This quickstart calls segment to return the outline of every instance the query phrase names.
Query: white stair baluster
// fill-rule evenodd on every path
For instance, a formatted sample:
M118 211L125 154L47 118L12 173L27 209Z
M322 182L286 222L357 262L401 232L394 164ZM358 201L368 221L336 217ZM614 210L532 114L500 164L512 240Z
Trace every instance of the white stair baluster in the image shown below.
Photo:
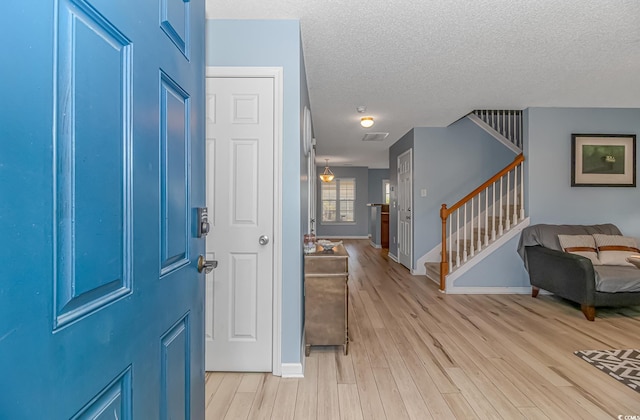
M503 202L502 198L503 194L503 177L500 178L499 200L499 218L498 233L498 237L502 236L503 234L503 206L502 208Z
M460 209L457 209L456 212L457 230L456 228L456 242L455 240L456 246L456 267L460 267L460 242L459 238L460 234L460 221L459 219Z
M463 246L463 262L467 262L468 256L466 242L467 237L466 233L467 229L467 205L465 202L464 207L463 230L463 242L462 240Z
M495 242L496 236L496 211L495 213L496 205L496 182L494 181L492 188L493 192L492 207L492 223L491 240Z
M517 203L518 205L517 194L518 190L517 185L517 167L515 167L513 173L514 171L514 179L513 198L514 196L513 204L514 208L513 213L513 217L512 221L514 226L517 224L518 220L518 208Z
M520 146L522 149L523 145L523 127L522 120L520 117L519 128L519 132Z
M525 216L524 201L524 163L523 161L520 165L521 174L520 193L520 220L524 220Z
M453 235L452 234L452 225L453 225L451 216L448 219L449 229L448 250L448 261L449 271L451 271L452 266L453 268L453 264L452 253L453 253L452 248Z
M471 210L470 227L470 239L469 244L470 252L470 256L473 257L475 253L474 234L474 199L472 196L470 203Z
M482 235L481 224L482 226L481 219L481 206L482 202L481 197L482 197L482 193L481 191L478 195L478 223L477 244L476 248L479 252L482 248ZM486 233L486 222L485 224L485 235Z
M490 186L485 189L485 230L484 241L484 245L487 246L489 241L489 225L488 221L489 213L489 190Z
M509 172L505 173L506 179L506 201L505 222L505 230L509 230L511 226L510 221L510 216L508 206L509 206L510 198L510 181Z

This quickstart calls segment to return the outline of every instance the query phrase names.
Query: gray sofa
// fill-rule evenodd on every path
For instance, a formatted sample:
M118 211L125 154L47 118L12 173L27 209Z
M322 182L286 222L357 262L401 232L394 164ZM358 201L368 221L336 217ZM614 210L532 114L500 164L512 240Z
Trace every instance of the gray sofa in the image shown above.
M593 321L595 317L595 308L603 306L623 306L640 305L640 269L634 267L606 265L593 265L589 259L579 255L563 252L558 239L558 235L590 235L598 233L609 235L623 235L614 224L592 225L554 225L540 224L527 227L522 231L518 247L518 252L522 258L529 274L533 297L537 297L540 289L546 290L558 296L580 304L583 313L588 320Z

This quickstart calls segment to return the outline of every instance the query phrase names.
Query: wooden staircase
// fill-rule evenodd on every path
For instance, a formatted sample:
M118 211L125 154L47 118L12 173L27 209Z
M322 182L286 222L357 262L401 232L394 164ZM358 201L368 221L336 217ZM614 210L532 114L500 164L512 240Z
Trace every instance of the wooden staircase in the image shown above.
M426 276L439 283L441 291L446 291L446 277L454 272L489 247L525 219L524 190L524 157L521 153L508 165L462 199L450 207L443 203L441 210L442 236L440 262L425 262Z
M473 265L490 253L490 249L499 247L517 233L517 229L529 222L525 216L524 187L523 124L522 110L476 110L465 116L503 144L517 155L512 162L474 190L449 208L445 203L441 206L442 241L440 245L440 261L425 262L426 276L439 283L441 291L446 291L448 277L455 278L455 271L463 272L468 270L468 265L464 270L460 270L463 266L472 262L478 255L482 255ZM430 252L432 258L437 258L435 249Z
M494 225L497 237L501 226L503 234L510 230L506 223L506 218L503 218L501 225L499 217L488 216L488 227L474 227L473 232L473 238L481 238L482 244L479 248L476 243L473 248L474 256L485 249L484 243L492 244L496 239L492 238L492 233ZM452 261L457 261L459 253L462 261L466 250L467 255L467 261L471 256L471 239L465 240L456 240L453 245L454 249L451 251ZM425 262L426 275L429 279L440 284L440 262ZM520 206L511 205L503 205L503 214L520 214Z

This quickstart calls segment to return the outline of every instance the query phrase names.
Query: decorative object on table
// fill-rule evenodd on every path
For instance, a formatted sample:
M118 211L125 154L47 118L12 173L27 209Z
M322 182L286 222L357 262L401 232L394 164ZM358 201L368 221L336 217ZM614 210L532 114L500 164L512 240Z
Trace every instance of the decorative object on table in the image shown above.
M303 239L304 253L307 254L312 253L316 251L316 237L314 233L309 233L311 234L305 234Z
M640 392L640 350L636 349L628 349L624 350L585 350L573 352L575 355L606 373L620 382L638 392Z
M325 159L326 163L326 165L323 173L319 176L322 182L331 182L334 178L335 177L331 170L329 169L328 160L329 159Z
M635 147L636 135L598 134L572 134L572 161L571 186L636 187L636 152Z
M319 245L323 248L324 251L330 251L334 249L334 247L335 247L342 244L342 241L337 242L333 242L328 240L318 240L317 243Z

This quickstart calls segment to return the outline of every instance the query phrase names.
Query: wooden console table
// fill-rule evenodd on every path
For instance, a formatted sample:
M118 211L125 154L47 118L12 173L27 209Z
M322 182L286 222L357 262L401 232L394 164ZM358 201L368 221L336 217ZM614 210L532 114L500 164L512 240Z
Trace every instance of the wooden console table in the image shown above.
M348 354L348 254L343 245L337 245L331 252L323 251L322 247L318 246L315 253L305 254L305 279L304 283L305 297L305 355L309 356L311 345L344 345L344 354Z

